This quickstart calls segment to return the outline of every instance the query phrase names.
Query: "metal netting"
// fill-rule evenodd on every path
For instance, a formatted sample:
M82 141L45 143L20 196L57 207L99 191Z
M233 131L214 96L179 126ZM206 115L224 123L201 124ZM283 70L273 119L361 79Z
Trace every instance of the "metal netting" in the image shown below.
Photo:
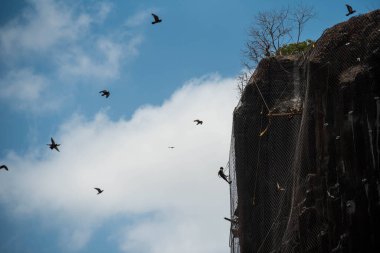
M380 171L379 166L380 140L380 10L365 15L359 16L325 31L312 49L301 57L273 57L264 59L259 65L246 88L239 104L235 109L229 164L231 184L231 224L230 248L232 253L261 252L374 252L380 249Z

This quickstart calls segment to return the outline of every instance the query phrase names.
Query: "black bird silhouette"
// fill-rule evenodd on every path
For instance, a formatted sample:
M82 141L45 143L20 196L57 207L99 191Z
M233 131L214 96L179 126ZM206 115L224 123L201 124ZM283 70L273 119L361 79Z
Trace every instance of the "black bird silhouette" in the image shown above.
M228 180L226 175L225 175L223 171L223 167L220 167L220 169L218 173L218 176L222 178L227 182L230 184L231 184L231 181Z
M174 146L169 146L168 148L172 149L176 148Z
M196 121L196 125L202 124L200 125L204 124L202 123L204 122L198 119L194 120L195 123Z
M353 10L353 9L350 5L346 4L346 6L348 11L349 12L345 15L348 16L356 12L356 10Z
M51 140L51 144L47 144L50 148L51 150L54 149L58 151L59 152L60 152L58 148L58 146L62 145L60 144L56 144L54 140L53 139L52 137Z
M104 190L102 190L99 188L93 188L98 191L97 195L102 193Z
M152 13L152 15L154 19L155 20L151 23L154 24L159 23L163 21L156 15Z
M6 165L2 165L1 164L0 169L4 169L3 168L7 171L8 171L8 167Z
M105 96L107 99L110 95L110 92L107 90L103 90L98 93L102 93L101 97L102 96Z

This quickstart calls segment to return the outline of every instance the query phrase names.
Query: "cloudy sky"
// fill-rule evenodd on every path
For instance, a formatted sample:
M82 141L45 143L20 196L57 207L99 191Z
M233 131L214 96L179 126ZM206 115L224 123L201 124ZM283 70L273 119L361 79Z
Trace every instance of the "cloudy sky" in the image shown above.
M249 26L257 12L278 8L278 0L165 0L161 1L93 0L3 0L0 13L0 163L8 166L10 171L0 170L0 252L8 253L49 252L176 253L228 253L229 224L222 218L229 215L229 186L217 176L218 167L227 165L230 145L233 108L239 103L235 77L242 71L241 60ZM347 19L344 1L312 0L307 3L314 6L318 16L307 25L303 38L317 39L327 27ZM380 7L379 0L348 1L361 14ZM52 151L46 146L51 136L60 144L60 152ZM152 12L158 14L164 21L152 26ZM108 88L112 95L107 99L100 96L99 91ZM293 6L300 1L282 1L284 6ZM205 124L197 126L192 121L197 118L202 119ZM96 196L95 186L105 190L102 194Z

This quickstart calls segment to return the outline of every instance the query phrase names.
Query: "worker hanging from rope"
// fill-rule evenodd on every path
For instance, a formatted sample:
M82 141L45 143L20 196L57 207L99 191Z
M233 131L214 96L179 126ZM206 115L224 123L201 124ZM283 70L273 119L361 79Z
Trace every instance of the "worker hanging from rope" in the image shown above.
M218 173L218 176L222 178L227 182L228 182L230 185L232 181L230 181L228 180L228 176L225 175L223 171L225 169L222 167L220 167L220 169Z

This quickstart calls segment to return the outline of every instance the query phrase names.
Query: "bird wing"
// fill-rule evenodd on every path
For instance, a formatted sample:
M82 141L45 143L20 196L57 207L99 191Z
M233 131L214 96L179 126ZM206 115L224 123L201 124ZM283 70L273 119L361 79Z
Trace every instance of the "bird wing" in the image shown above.
M55 144L55 142L53 138L51 136L51 142L54 146Z
M352 12L353 9L352 8L350 5L346 4L347 10L350 12Z
M8 167L6 165L2 165L1 167L0 165L0 169L3 168L6 170L8 170Z
M59 153L60 151L57 146L54 146L54 150L55 148Z
M160 18L156 15L152 13L152 15L155 21L158 21L159 19Z
M105 90L103 90L98 93L106 93L108 91Z
M99 194L101 191L101 189L97 188L93 188L98 191Z

